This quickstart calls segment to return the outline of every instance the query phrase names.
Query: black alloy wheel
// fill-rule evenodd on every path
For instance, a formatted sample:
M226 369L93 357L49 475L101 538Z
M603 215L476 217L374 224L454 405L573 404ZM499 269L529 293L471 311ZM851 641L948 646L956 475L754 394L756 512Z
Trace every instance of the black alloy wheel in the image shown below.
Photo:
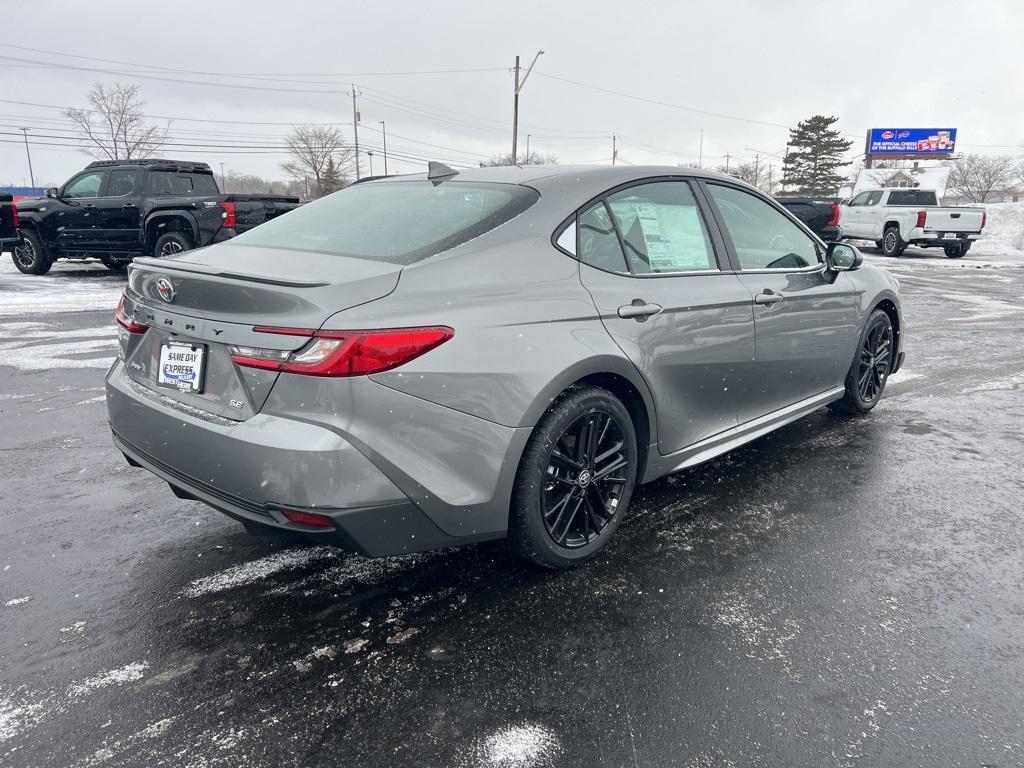
M592 385L574 385L558 396L537 423L526 445L518 466L511 500L508 543L517 554L541 566L558 569L575 567L589 560L609 542L628 510L634 487L639 480L639 448L633 417L622 401L605 388Z
M876 309L870 316L863 332L855 355L845 381L845 394L841 399L830 404L830 408L852 414L868 413L879 401L893 365L895 336L891 319L882 309Z
M541 492L541 505L545 529L556 545L572 549L591 543L602 533L615 514L631 475L623 430L611 413L594 411L577 418L563 433L551 450Z

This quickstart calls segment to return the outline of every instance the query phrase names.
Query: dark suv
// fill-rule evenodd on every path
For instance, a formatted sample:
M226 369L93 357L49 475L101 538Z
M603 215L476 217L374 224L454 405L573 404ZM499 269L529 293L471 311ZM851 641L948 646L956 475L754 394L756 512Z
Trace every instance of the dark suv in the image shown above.
M17 203L21 240L13 250L14 263L23 273L44 274L56 259L97 257L110 269L121 270L136 256L164 256L226 240L299 205L299 198L262 195L222 195L209 165L201 163L150 159L94 162L59 188L46 189L46 197Z

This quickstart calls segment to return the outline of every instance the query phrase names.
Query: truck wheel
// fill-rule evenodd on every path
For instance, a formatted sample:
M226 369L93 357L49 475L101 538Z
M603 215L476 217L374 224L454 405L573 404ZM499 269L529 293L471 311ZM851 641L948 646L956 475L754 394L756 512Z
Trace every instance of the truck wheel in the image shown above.
M12 251L13 261L18 270L25 274L40 275L47 273L51 269L52 263L37 233L29 229L20 230L22 238L14 247Z
M159 258L173 256L179 253L190 250L194 247L191 241L185 234L178 232L168 232L157 239L154 248L154 257Z
M966 254L970 247L969 243L966 244L950 245L944 247L945 255L949 258L961 258Z
M903 241L897 226L892 225L886 228L883 236L881 248L884 255L892 257L900 257L908 245Z

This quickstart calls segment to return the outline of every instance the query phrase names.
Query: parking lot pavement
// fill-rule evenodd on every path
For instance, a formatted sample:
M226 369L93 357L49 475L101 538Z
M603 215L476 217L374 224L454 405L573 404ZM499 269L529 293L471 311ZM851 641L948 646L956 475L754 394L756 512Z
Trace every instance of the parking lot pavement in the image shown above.
M496 544L383 560L367 560L328 548L248 538L238 525L196 503L177 500L156 478L127 466L108 439L101 385L104 367L114 353L111 313L122 280L92 266L59 265L45 278L16 275L5 256L0 279L0 765L14 766L744 766L1008 766L1024 764L1024 478L1024 271L1016 254L971 255L961 263L911 251L904 260L867 259L895 272L902 284L908 321L907 361L876 410L866 418L837 418L823 410L709 464L644 487L608 550L587 567L568 573L544 573L515 560Z

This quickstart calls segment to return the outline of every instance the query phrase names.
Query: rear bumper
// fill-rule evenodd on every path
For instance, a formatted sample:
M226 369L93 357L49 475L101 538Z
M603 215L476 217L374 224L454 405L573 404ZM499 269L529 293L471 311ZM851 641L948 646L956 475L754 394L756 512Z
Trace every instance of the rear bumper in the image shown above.
M982 236L980 232L959 232L929 231L919 228L914 228L910 232L906 242L922 245L945 245L961 243L965 241L970 242L978 240ZM949 238L944 237L947 234L955 235L955 237Z
M241 423L206 414L183 410L128 378L120 361L109 371L106 388L109 419L115 445L131 463L145 468L168 483L179 497L196 499L238 520L297 532L374 557L394 555L496 538L496 534L456 537L445 533L365 456L340 435L327 428L278 416L259 414ZM283 516L285 509L313 513L330 519L332 528L295 524Z

